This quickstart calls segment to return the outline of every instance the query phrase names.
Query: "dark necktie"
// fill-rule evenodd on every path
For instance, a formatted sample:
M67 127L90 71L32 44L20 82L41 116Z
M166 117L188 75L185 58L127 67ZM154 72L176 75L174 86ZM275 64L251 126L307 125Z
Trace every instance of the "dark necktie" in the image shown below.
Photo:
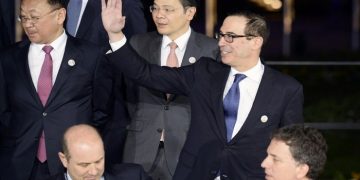
M70 34L75 37L76 33L76 30L78 23L79 18L82 5L82 0L70 0L67 7L67 21L66 28L69 33Z
M239 105L240 93L239 86L239 82L245 78L246 78L246 75L240 74L236 74L235 77L234 81L231 87L225 97L223 101L224 113L226 127L227 133L227 138L228 142L231 140L233 131L237 118L237 114Z
M37 88L38 94L43 106L45 106L51 91L52 87L52 69L53 65L52 58L50 54L50 53L53 49L53 47L49 46L45 46L44 45L43 50L45 53L45 57L41 70L38 81ZM41 136L39 140L39 144L37 156L40 162L45 162L47 158L46 157L45 136L44 132L43 130Z

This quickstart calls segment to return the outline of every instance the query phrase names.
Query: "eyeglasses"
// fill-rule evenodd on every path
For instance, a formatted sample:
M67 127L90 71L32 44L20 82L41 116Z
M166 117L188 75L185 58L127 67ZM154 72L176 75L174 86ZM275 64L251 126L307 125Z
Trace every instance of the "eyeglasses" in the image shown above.
M164 13L164 14L168 15L174 12L177 8L169 7L161 8L155 5L151 5L149 8L151 13L159 13L162 9Z
M32 23L30 24L35 24L42 18L49 15L54 12L60 9L61 8L56 8L52 10L47 13L43 14L45 15L37 16L31 16L29 17L20 15L19 17L18 15L18 21L24 24L28 22Z
M216 39L219 40L222 38L220 37L224 37L224 40L229 43L232 43L234 39L235 38L240 38L244 37L248 38L253 37L258 37L254 35L239 35L226 33L226 34L219 32L220 33L216 33L215 36Z

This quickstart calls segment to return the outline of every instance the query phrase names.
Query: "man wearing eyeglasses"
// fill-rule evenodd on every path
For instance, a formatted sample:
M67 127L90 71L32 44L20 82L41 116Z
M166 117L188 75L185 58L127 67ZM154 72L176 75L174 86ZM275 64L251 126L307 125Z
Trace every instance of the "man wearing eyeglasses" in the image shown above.
M187 97L180 95L172 95L139 86L130 81L126 81L126 98L131 120L128 130L123 156L124 162L128 162L141 164L145 169L154 179L171 180L177 164L181 150L185 141L190 122L190 105ZM190 23L194 17L196 12L196 0L155 0L149 9L157 29L157 31L136 35L130 39L130 43L134 50L149 63L164 66L169 66L176 67L189 65L194 63L201 57L208 57L215 59L218 54L218 47L215 40L192 30ZM176 59L175 63L171 65L169 57L171 53ZM176 43L173 51L169 43Z
M110 16L114 13L121 11L121 1L117 0L107 4L103 1L103 18L104 26L109 35L113 52L106 55L108 59L115 68L142 85L162 91L189 96L191 103L191 124L186 141L181 153L173 180L199 180L218 179L241 180L262 180L266 177L264 171L261 167L261 162L266 156L266 149L270 141L268 137L273 130L285 125L303 122L303 92L302 85L294 79L262 64L259 56L261 49L269 34L266 22L261 16L250 12L242 12L234 13L226 17L221 27L218 36L222 62L211 61L207 58L202 58L192 65L175 69L153 65L146 63L130 48L121 30L125 23L125 18Z
M21 0L19 19L28 39L18 43L5 52L1 54L0 69L0 170L0 179L23 180L41 180L64 170L57 155L61 148L61 140L63 132L71 125L82 123L102 124L100 111L105 110L105 104L102 99L97 98L104 93L97 88L103 74L100 64L103 54L98 47L87 42L76 39L66 35L63 26L66 15L66 3L62 0Z

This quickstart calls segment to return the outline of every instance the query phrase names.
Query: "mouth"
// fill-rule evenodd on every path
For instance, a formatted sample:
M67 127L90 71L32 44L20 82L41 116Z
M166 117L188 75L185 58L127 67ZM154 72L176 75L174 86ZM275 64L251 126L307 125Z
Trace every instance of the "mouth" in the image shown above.
M167 23L160 22L156 22L156 26L161 27L167 26Z
M224 48L220 48L221 55L223 56L228 54L231 53L231 49L227 47L222 47Z

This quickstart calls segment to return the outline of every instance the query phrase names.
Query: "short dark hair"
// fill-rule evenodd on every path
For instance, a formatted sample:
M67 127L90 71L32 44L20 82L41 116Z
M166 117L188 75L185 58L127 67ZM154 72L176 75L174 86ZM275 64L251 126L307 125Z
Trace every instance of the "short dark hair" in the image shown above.
M257 14L250 11L237 11L239 12L235 12L228 15L231 16L237 16L244 17L248 20L244 31L245 35L248 35L259 36L263 38L263 43L264 45L269 36L270 32L266 21L265 18Z
M306 126L302 124L295 124L297 125L286 126L278 129L273 133L271 138L282 141L288 145L291 153L295 161L302 164L306 164L309 166L309 170L306 176L311 179L316 179L322 171L326 162L327 156L326 157L327 147L326 140L318 130L314 128Z
M66 10L67 5L69 1L70 0L47 0L48 4L54 7L59 8L65 8Z
M55 9L65 8L66 10L67 5L69 1L70 0L46 0L47 3L51 6L57 8ZM23 0L21 0L22 3Z
M197 4L196 0L179 0L182 5L184 8L187 7L196 7L197 5Z

